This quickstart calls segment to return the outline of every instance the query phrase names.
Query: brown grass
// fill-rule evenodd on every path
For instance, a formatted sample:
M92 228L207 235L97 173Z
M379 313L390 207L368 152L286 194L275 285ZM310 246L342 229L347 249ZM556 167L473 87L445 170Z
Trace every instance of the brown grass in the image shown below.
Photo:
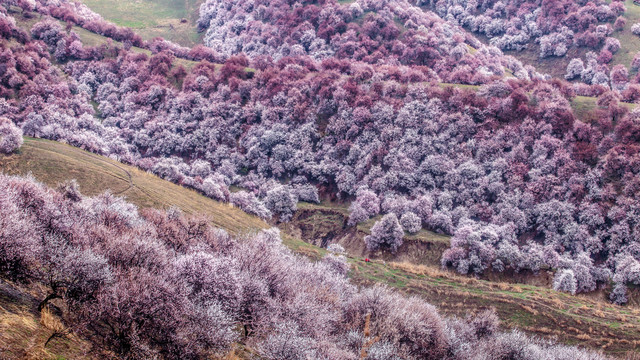
M58 338L63 338L67 336L70 332L58 317L53 314L48 307L44 307L41 311L40 322L44 327L52 332L51 334L45 342L43 346L46 347L53 339Z
M38 301L34 294L35 290L22 287L0 280L0 359L4 360L23 359L88 359L96 357L89 355L91 348L89 343L68 332L62 323L57 317L47 310L41 314L34 311ZM51 337L53 333L64 335ZM49 343L45 346L49 339Z
M242 358L237 355L236 352L237 351L235 346L233 346L233 347L229 353L220 359L221 360L242 360Z

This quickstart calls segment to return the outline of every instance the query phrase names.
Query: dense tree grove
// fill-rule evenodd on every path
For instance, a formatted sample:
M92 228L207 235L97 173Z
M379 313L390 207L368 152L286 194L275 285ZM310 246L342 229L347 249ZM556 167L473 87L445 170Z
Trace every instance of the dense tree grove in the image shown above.
M175 58L185 56L162 40L154 42L155 54L149 55L124 48L83 47L77 36L44 15L26 34L7 11L0 7L0 27L4 41L0 41L0 115L20 126L25 135L61 141L129 163L264 218L291 219L298 201L319 202L320 196L351 201L349 226L385 214L369 239L370 248L396 249L400 231L415 232L422 228L452 235L451 248L443 255L442 264L461 272L557 270L558 289L574 292L567 274L573 273L576 292L591 291L613 279L620 295L626 284L638 284L640 217L639 195L640 111L629 112L619 101L640 99L640 88L625 68L602 63L620 44L603 38L608 47L599 55L591 51L584 60L571 61L567 78L581 78L582 84L550 80L493 47L482 46L474 38L430 13L404 2L366 1L343 6L329 0L320 8L308 2L269 2L270 8L259 2L209 1L202 5L200 26L207 31L206 40L224 62L200 61L187 71ZM577 121L569 103L575 95L598 96L596 118L589 122ZM606 14L618 5L592 5L582 7ZM545 13L541 28L554 28L554 20ZM475 89L449 86L446 82L482 85ZM353 53L339 47L341 43L351 43ZM516 77L502 77L506 67ZM428 54L413 53L423 48ZM243 46L226 48L235 42Z
M334 1L324 1L319 4L304 0L286 1L260 0L248 2L239 0L207 0L200 8L199 28L206 31L204 43L225 58L241 53L251 58L267 55L277 61L285 57L308 56L316 60L332 58L356 60L371 64L428 66L445 82L477 84L485 82L493 76L502 76L513 60L504 57L498 49L485 46L455 25L444 21L434 13L426 11L408 1L356 1L348 5L341 5ZM514 71L518 77L529 77L521 64Z
M316 263L292 253L282 244L277 230L271 229L252 236L235 238L209 225L206 219L183 217L177 209L143 211L108 193L92 198L82 197L75 183L64 184L55 192L29 179L0 175L0 275L16 280L40 283L50 290L41 307L56 299L65 303L61 314L74 330L92 339L98 348L126 359L200 359L228 353L234 343L240 342L264 359L457 359L606 359L600 354L532 339L517 331L499 332L497 317L489 311L466 319L449 319L441 317L434 307L415 297L404 297L384 287L359 288L349 283L345 275L348 267L343 257L331 254Z
M499 1L479 0L419 0L418 4L431 8L441 17L452 23L458 24L475 33L482 34L490 39L490 43L503 50L513 50L520 51L532 47L539 48L539 56L543 58L552 56L559 57L565 56L570 48L575 47L596 48L609 41L613 28L619 29L624 26L625 20L619 16L627 10L622 1L617 0L610 2L598 0L550 0L546 1L530 0L503 0Z

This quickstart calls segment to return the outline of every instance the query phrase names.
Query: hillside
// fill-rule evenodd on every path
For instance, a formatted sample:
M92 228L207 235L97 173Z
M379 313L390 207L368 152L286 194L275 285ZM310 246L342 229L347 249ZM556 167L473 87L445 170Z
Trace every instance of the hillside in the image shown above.
M640 10L632 1L554 0L311 1L299 0L79 1L13 0L0 3L0 155L0 173L31 176L52 188L74 178L87 198L77 195L72 184L54 192L26 179L0 177L7 190L5 224L24 224L0 240L28 241L24 227L43 241L23 247L26 261L14 264L11 250L0 249L0 272L38 280L26 285L4 280L0 285L0 328L20 327L0 340L0 355L81 358L92 344L119 356L181 358L180 350L190 348L190 358L260 354L270 359L293 358L282 349L311 358L354 360L358 341L366 353L369 324L341 317L368 301L361 298L383 284L410 296L422 317L425 301L439 308L452 358L472 358L457 347L469 326L493 326L495 318L482 310L494 308L504 329L515 329L570 345L579 344L619 357L638 351L640 328L640 109L640 87L637 26ZM137 323L144 330L102 341L116 297L137 294L132 278L166 287L168 309L176 316ZM199 265L224 264L238 280L237 304L255 303L262 310L218 308L181 281L212 269L187 270L190 256L204 259ZM88 251L63 271L95 270L100 283L87 298L54 283L51 291L62 294L42 320L35 304L46 295L47 269L55 259L41 254L41 248L72 259L76 251ZM441 357L441 347L420 343L413 349L397 336L417 324L398 329L373 317L372 326L384 339L368 359ZM532 344L556 357L559 350L522 335L495 335L495 346L478 334L463 339L491 360L518 358L503 343ZM82 338L59 336L45 348L42 340L60 318ZM271 227L278 226L284 246L267 253L256 248L277 238ZM200 333L192 344L182 334L212 328L217 340ZM23 187L31 189L49 206L30 206L30 192L14 191ZM113 243L144 253L131 261ZM410 311L401 310L396 323L407 324ZM440 327L424 316L420 329ZM333 253L338 244L346 249L346 259ZM393 297L400 307L409 306L404 297ZM172 337L155 332L165 325ZM262 317L255 332L252 316ZM350 285L332 272L348 275ZM210 227L225 229L234 240ZM379 297L391 301L386 289Z
M182 45L191 47L202 42L203 33L197 33L198 10L205 0L184 0L138 1L134 3L126 3L115 1L82 0L81 2L114 23L132 28L146 40L159 36ZM633 4L633 0L623 0L626 10L621 16L628 21L621 30L614 31L611 36L619 40L622 48L614 54L611 65L622 64L626 67L630 67L634 56L640 51L640 36L635 35L630 31L633 24L640 22L640 6ZM584 58L589 49L585 47L570 48L564 57L539 58L539 48L532 46L522 51L504 50L506 54L515 56L526 64L531 64L541 72L559 78L564 76L570 60L574 58ZM478 38L484 42L489 44L489 39L481 34L476 34ZM339 1L340 4L350 4L355 1ZM434 9L425 5L424 9Z
M623 29L613 33L613 36L619 40L622 48L615 54L611 65L621 64L627 67L631 67L633 59L640 50L640 36L633 34L631 28L633 25L640 22L640 6L633 3L633 0L624 0L624 4L627 10L622 16L627 20L627 22Z
M60 143L38 139L27 138L19 154L1 158L0 167L5 174L16 175L25 175L30 173L38 180L53 187L67 180L76 179L83 194L91 197L109 190L112 194L124 197L128 201L142 208L150 208L165 209L175 205L188 214L201 214L209 217L213 224L235 234L251 233L268 227L265 222L230 205L213 201L194 191L160 179L153 175L131 166Z
M50 360L73 359L93 359L97 357L90 355L91 346L90 342L75 335L67 332L67 328L61 325L57 316L49 312L42 315L36 310L40 300L36 297L42 294L35 289L22 286L0 279L0 358L5 359L35 359ZM53 337L51 336L57 332L66 335Z
M505 327L518 328L537 335L555 337L568 344L581 344L603 349L609 353L621 354L638 346L636 333L640 330L640 311L635 303L625 307L611 305L597 296L573 296L556 292L545 287L497 281L479 280L440 270L438 266L425 266L396 262L392 260L364 263L361 257L350 257L351 270L349 276L355 283L366 285L384 283L405 293L418 295L437 306L444 314L462 316L487 308L495 307ZM107 189L142 207L160 207L177 206L187 213L203 213L211 217L213 223L232 232L239 233L267 227L263 221L181 187L129 166L60 143L27 138L19 153L8 156L0 156L0 170L10 174L32 174L35 178L52 186L69 179L77 179L81 190L88 195L98 194ZM284 234L285 244L298 253L318 259L327 251ZM300 203L300 215L314 208ZM6 318L11 313L4 309ZM16 341L4 338L8 342Z
M568 2L560 1L551 1L544 3L536 13L538 3L526 1L515 2L505 1L496 4L492 2L479 3L439 0L431 2L423 2L423 8L432 10L442 16L452 17L485 44L495 45L508 54L535 68L542 73L548 74L555 78L564 78L568 65L572 59L585 59L588 52L592 51L597 54L606 49L612 53L612 58L598 63L612 67L620 64L629 69L631 75L635 75L637 70L632 66L633 59L640 50L640 37L632 33L632 26L640 21L640 6L634 4L633 0ZM606 38L618 40L620 44L611 48ZM463 11L457 6L464 6ZM604 71L609 75L609 68Z

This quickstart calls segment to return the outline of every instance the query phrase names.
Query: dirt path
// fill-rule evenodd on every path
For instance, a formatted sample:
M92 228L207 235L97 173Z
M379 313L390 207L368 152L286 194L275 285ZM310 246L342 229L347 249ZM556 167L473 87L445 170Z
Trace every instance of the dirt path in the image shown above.
M116 168L122 171L127 175L128 179L128 187L123 190L116 192L112 193L115 195L119 195L133 188L134 186L131 173L126 169L123 167L105 160L105 159L100 156L96 155L92 153L87 153L88 156L96 160L108 165Z

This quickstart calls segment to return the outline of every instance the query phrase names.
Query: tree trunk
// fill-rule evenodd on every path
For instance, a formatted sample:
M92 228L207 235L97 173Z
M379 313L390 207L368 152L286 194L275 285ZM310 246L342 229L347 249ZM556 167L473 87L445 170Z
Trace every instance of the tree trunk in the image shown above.
M44 345L44 347L46 347L50 341L57 337L63 337L64 335L64 334L54 331L51 335L47 340Z
M42 309L46 306L48 302L54 299L59 299L62 297L55 293L54 293L47 295L47 296L43 301L39 303L38 308L38 312L42 311Z

